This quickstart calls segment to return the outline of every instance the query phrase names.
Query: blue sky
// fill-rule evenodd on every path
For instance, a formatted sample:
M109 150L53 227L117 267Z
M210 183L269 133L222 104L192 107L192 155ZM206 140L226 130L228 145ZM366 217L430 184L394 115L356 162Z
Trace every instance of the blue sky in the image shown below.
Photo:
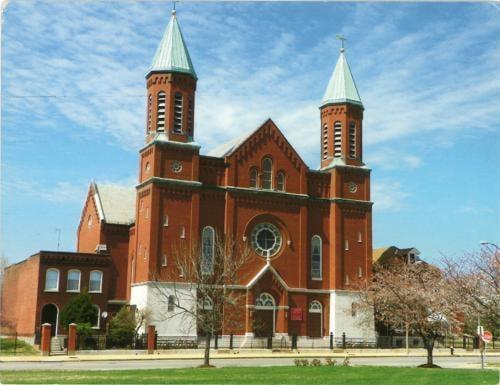
M374 208L374 247L393 245L420 248L423 257L436 261L442 253L452 256L479 249L479 240L500 241L500 139L500 7L490 3L473 4L363 3L182 3L177 5L179 21L199 78L197 93L195 134L204 154L219 143L253 129L271 116L312 169L319 165L319 117L318 106L338 56L339 43L335 36L343 33L348 39L346 53L365 107L364 132L364 161L371 167ZM133 186L137 178L138 150L143 143L145 116L145 74L170 15L171 3L158 1L36 1L10 0L3 16L2 74L2 255L14 263L42 249L57 249L57 228L61 229L61 250L74 250L81 209L90 180Z

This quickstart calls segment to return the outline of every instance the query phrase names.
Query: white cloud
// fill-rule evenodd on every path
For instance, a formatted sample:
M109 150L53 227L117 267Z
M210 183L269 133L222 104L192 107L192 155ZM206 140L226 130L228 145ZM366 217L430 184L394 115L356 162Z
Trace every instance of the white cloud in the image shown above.
M372 200L374 203L374 211L398 211L405 207L406 201L409 196L409 193L405 191L402 184L396 181L373 181L371 186Z
M34 11L28 2L18 2L12 17L7 14L4 42L6 57L5 86L8 94L28 95L39 94L77 96L67 98L29 99L30 109L26 110L24 100L4 98L8 124L22 116L33 120L35 125L44 125L49 120L63 117L69 125L84 128L67 134L93 137L101 141L104 133L110 142L134 151L142 143L145 120L145 84L143 77L168 18L156 12L158 5L153 3L105 3L44 3ZM364 143L372 165L391 168L390 156L399 156L401 167L417 168L422 163L419 156L402 152L380 151L379 146L408 140L431 147L446 144L472 130L489 130L500 118L498 109L492 102L500 98L500 78L493 76L500 65L499 44L489 39L500 30L496 18L485 18L484 14L472 15L464 26L451 19L409 32L401 32L409 7L388 14L382 5L357 4L346 16L342 32L351 35L347 52L365 106ZM206 152L222 141L229 140L255 128L268 117L273 118L311 167L316 167L319 157L319 114L317 107L335 62L338 45L335 36L338 30L308 38L306 43L298 30L289 30L277 18L271 26L266 18L257 18L246 5L203 4L180 14L179 19L199 77L196 108L196 138ZM472 28L480 16L482 28ZM8 129L9 135L17 135Z
M372 168L382 168L387 170L391 170L403 168L419 168L423 163L422 159L418 156L414 154L408 153L401 149L397 150L385 147L381 148L377 148L375 151L371 150L365 155L364 161ZM411 146L410 148L406 151L411 151Z

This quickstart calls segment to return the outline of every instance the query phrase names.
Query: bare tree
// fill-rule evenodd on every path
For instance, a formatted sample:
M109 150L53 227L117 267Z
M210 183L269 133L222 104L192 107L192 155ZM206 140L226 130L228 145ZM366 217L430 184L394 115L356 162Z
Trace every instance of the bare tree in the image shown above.
M454 329L460 324L460 307L450 294L450 286L444 277L438 269L425 263L409 264L399 261L389 266L376 269L373 274L372 279L368 282L360 284L360 305L368 310L374 309L375 319L392 328L397 328L403 325L407 325L409 331L418 335L422 338L424 346L427 352L427 366L433 366L433 350L436 339L440 338L446 330Z
M149 323L150 323L151 317L151 313L152 313L150 308L147 307L143 309L138 309L136 308L134 312L135 326L135 336L137 337L139 330Z
M175 271L155 275L154 284L161 302L168 307L175 307L176 311L162 315L163 321L176 317L181 317L186 329L192 330L196 328L197 333L206 336L204 356L204 366L210 366L210 341L212 335L220 333L223 329L230 330L236 327L241 327L241 309L245 304L246 293L240 285L244 277L244 266L250 259L252 254L246 242L238 241L229 236L219 236L213 232L207 240L202 235L202 241L188 244L180 244L173 248L171 257L175 262ZM164 282L171 282L169 289L165 289Z
M500 250L489 247L485 247L479 252L473 253L469 253L458 259L452 259L444 256L444 271L450 283L457 298L465 304L465 318L475 323L478 317L480 318L482 323L496 330L500 329Z

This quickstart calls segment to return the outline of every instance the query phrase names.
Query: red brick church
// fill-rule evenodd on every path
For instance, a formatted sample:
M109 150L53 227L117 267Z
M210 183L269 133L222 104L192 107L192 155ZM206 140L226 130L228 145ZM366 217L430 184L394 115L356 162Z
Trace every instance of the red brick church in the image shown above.
M182 318L155 323L164 312L176 311L160 304L151 278L160 271L166 276L178 276L177 267L170 258L174 247L180 242L201 239L205 248L212 248L217 234L232 234L236 239L247 240L255 255L248 278L239 288L245 292L246 304L241 309L242 324L237 330L222 330L226 333L253 336L254 319L262 321L265 334L285 335L295 333L301 336L320 337L332 334L339 336L344 332L351 337L374 338L374 327L358 324L360 316L355 310L355 294L351 288L352 281L370 275L372 259L372 203L370 199L370 169L362 162L362 125L364 108L342 48L324 96L319 105L319 127L311 129L311 135L320 135L320 170L310 169L270 118L246 134L203 155L196 140L195 107L197 76L174 11L146 76L147 89L145 143L139 152L139 182L134 190L92 183L85 203L78 232L78 254L98 252L111 261L112 268L107 269L103 280L109 279L108 305L127 303L139 309L148 309L160 335L196 335L196 328L182 330ZM35 323L39 321L44 299L43 284L45 277L40 276L41 293ZM163 291L173 290L174 282L162 282ZM101 311L108 309L104 300Z

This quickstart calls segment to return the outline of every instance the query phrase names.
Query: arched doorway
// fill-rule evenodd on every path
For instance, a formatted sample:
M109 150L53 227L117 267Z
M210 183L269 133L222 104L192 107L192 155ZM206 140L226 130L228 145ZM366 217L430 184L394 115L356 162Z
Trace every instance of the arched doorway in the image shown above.
M274 297L270 294L265 292L260 294L255 303L254 324L254 330L255 336L260 337L268 337L274 335L275 325L275 302Z
M309 310L308 325L309 333L308 333L310 337L323 337L323 324L322 326L323 320L322 305L318 300L314 300L310 303Z
M47 304L43 306L41 313L41 324L48 323L52 325L51 331L51 335L54 336L57 334L58 322L58 309L56 305L52 304Z

